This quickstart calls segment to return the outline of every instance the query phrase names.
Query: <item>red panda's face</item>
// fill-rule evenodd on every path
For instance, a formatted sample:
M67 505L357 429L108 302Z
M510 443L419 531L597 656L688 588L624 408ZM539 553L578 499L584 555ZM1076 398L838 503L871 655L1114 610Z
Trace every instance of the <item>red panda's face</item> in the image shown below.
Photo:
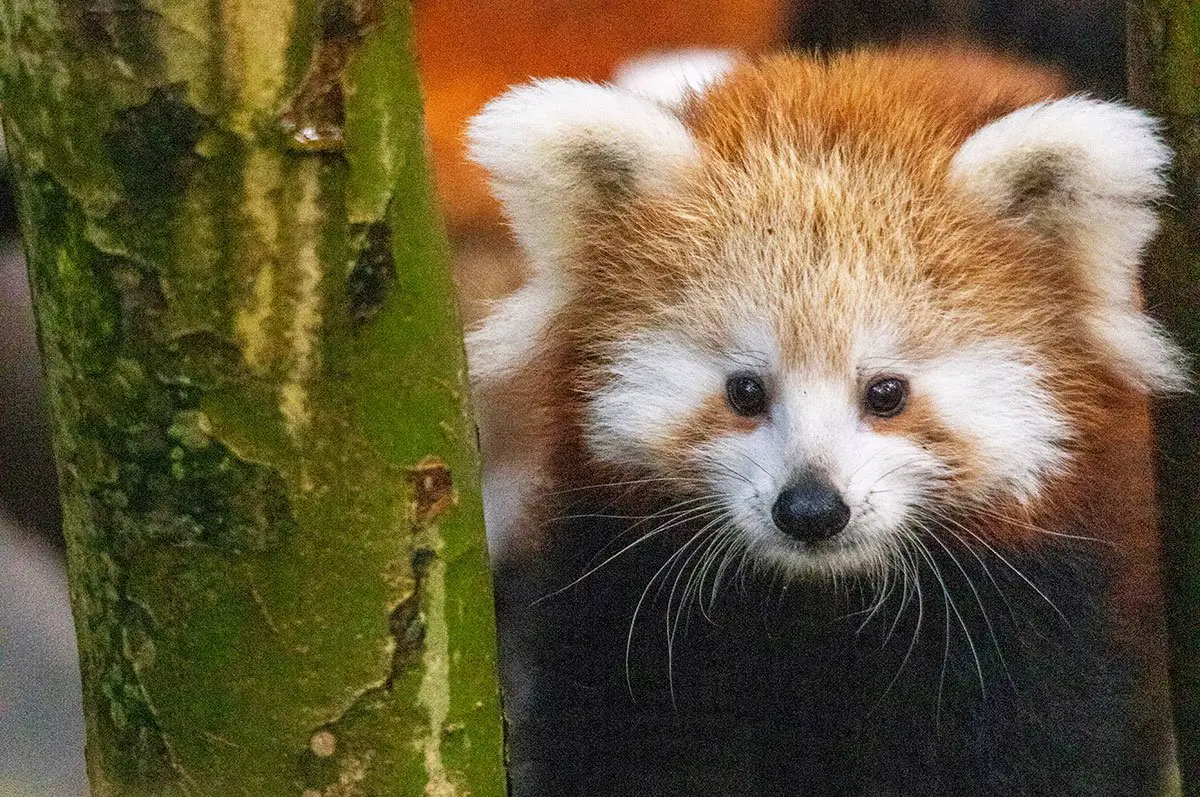
M1176 387L1182 382L1177 351L1138 308L1135 268L1155 224L1150 202L1160 193L1167 154L1148 118L1132 109L1073 97L1044 103L1045 76L996 61L980 62L974 78L961 80L954 62L868 54L825 63L785 57L740 70L681 110L617 89L565 81L514 89L472 123L472 152L488 168L533 267L533 277L470 340L473 377L486 390L521 393L511 379L525 368L571 367L558 402L573 405L567 414L528 400L546 422L529 439L554 436L553 418L577 425L592 460L688 499L710 528L772 563L827 573L899 566L919 555L914 541L930 523L969 546L989 546L966 517L1025 517L1070 470L1110 392ZM507 442L489 463L488 405L482 404L486 475L518 471L538 457Z
M1095 389L1074 361L1096 357L1084 343L1078 302L1060 279L1022 276L1026 267L1048 259L1048 250L1006 235L993 224L955 206L953 193L930 198L903 171L830 158L791 160L772 152L756 163L714 167L666 202L635 205L595 234L605 240L582 253L595 267L579 285L588 366L584 431L594 457L676 488L671 492L710 499L718 508L704 519L738 536L757 555L788 566L827 571L887 567L918 550L910 542L924 523L950 524L971 510L1014 513L1039 499L1050 481L1070 467L1080 393Z

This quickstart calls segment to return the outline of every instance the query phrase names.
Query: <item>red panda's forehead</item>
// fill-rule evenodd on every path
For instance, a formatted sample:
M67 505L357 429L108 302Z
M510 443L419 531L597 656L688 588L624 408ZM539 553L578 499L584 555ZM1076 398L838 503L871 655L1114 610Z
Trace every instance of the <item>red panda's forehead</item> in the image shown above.
M587 295L607 297L608 312L595 315L607 327L598 336L622 335L622 319L661 322L717 348L742 347L745 339L768 338L782 361L805 368L849 372L862 356L887 356L887 349L910 357L933 356L961 347L996 339L1043 348L1070 334L1071 304L1078 300L1071 286L1054 284L1062 269L1037 265L1062 254L1043 242L972 211L944 182L945 166L921 168L867 148L806 152L774 146L749 154L736 164L713 160L670 200L639 204L601 234L590 272L595 284Z
M982 125L1024 105L1062 95L1065 86L1057 73L990 53L968 50L914 48L882 51L865 50L824 59L782 54L742 67L687 106L686 118L695 135L708 149L727 161L737 162L756 144L772 140L805 149L870 140L914 160L954 147Z
M907 347L963 345L981 337L1001 337L1040 346L1058 334L1068 337L1073 286L1054 282L1066 269L1036 267L1061 255L1050 245L983 214L949 184L949 163L959 145L980 125L1019 106L1054 95L1061 88L1054 74L967 52L959 58L912 53L843 56L826 61L780 57L737 72L686 111L686 120L700 144L703 161L671 197L643 200L599 228L586 255L591 297L605 297L610 312L594 314L619 337L623 321L677 315L692 333L715 339L751 318L797 359L847 362L854 340L884 327Z

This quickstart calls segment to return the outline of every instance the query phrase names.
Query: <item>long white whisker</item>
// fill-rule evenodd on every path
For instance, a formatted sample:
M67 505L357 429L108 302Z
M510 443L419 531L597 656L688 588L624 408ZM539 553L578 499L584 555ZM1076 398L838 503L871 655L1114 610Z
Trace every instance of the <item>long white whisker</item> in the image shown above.
M708 612L711 612L717 598L726 569L734 560L740 546L743 553L750 547L741 535L735 532L729 535L729 543L725 548L713 579L712 587L709 594Z
M1072 624L1051 599L1033 581L1014 565L983 537L964 525L963 530L985 547L1016 575L1020 578L1038 595L1048 604L1069 628L1073 628Z
M936 510L927 510L932 520L949 533L978 561L996 591L1004 602L1011 619L1016 623L1017 617L1005 592L995 577L985 559L961 536L954 530L956 528L970 535L970 530L961 522L946 514Z
M673 678L674 646L679 621L682 615L684 602L682 597L673 622L671 618L671 612L678 586L683 574L695 557L705 550L708 546L699 546L683 560L673 581L672 587L668 597L664 618L666 625L666 634L668 657L668 684L673 707L675 707L675 698ZM719 516L704 526L693 539L697 538L714 526L723 521L723 517ZM710 535L710 543L713 535Z
M644 484L659 483L663 482L704 484L706 480L696 477L685 477L664 476L591 484L572 487L549 492L548 496L553 497L590 490L595 490L626 486L636 486Z
M874 572L870 580L874 588L875 596L868 610L864 619L856 631L856 634L860 633L880 611L892 594L895 588L895 577L893 571L896 567L896 558L894 550L889 547L885 552L886 559L881 559L875 566ZM875 585L878 580L882 580L881 584Z
M681 514L673 517L661 525L642 535L601 562L565 585L538 598L530 604L531 607L539 604L543 601L560 594L580 583L632 549L665 531L669 530L689 521L696 520L719 510L720 502L715 502L710 506L706 505L698 508L694 507Z
M1111 541L1089 536L1072 534L1050 530L1023 519L1006 515L984 506L955 504L957 507L1015 526L1019 528L1055 538L1087 542L1111 547L1115 547L1115 543Z
M648 516L643 516L611 539L589 560L588 565L603 555L608 548L649 521L671 515L673 518L691 511L703 508L720 506L723 502L722 498L709 495L684 499L661 509Z
M912 599L913 594L912 580L919 575L910 557L906 555L908 548L907 541L902 538L899 546L893 548L893 555L900 568L900 581L902 588L900 602L892 622L883 640L885 646L889 643L907 607Z
M668 572L674 561L696 541L704 532L707 526L696 533L665 561L661 567L651 577L641 595L635 607L631 621L626 643L625 657L626 677L627 687L631 696L633 696L632 679L630 666L632 643L638 616L647 596L654 584L664 572Z
M962 574L978 605L996 650L1002 662L1004 661L998 639L981 597L969 574L955 555L934 530L921 523L921 528L944 550L954 564ZM951 604L963 630L974 658L981 689L981 696L986 697L986 687L981 662L971 634L962 615L951 599Z
M743 452L739 451L736 453L752 465L756 467L766 475L770 479L774 482L778 482L779 481L775 474L774 474L769 471L758 462Z
M936 563L924 542L918 537L914 537L917 547L917 553L924 558L941 589L943 594L944 636L943 660L939 677L936 712L936 719L939 723L946 672L950 656L950 598L944 581Z
M917 541L910 531L904 529L901 536L903 555L908 564L908 570L911 574L911 582L917 598L917 618L912 637L904 656L895 674L881 696L880 701L884 699L898 680L906 667L916 646L923 625L924 615L924 602L920 579L919 562L911 556L915 553L914 548ZM896 623L900 618L900 613L904 608L903 603L897 614Z
M693 597L704 618L711 623L712 621L705 611L703 603L703 586L712 565L727 544L727 540L731 526L731 520L726 520L724 524L711 535L700 561L693 570L684 589L683 604L687 604L689 597Z

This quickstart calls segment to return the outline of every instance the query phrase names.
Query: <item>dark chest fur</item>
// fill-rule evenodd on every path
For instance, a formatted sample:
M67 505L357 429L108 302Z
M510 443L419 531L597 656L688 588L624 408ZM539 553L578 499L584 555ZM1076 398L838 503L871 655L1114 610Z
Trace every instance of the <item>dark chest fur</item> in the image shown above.
M711 567L701 596L682 598L700 554L659 571L690 535L649 538L570 588L555 592L633 539L613 540L630 522L589 518L559 524L547 557L535 565L502 569L498 576L515 797L704 796L890 797L904 795L1148 795L1157 793L1162 756L1145 716L1138 666L1112 643L1103 549L1088 543L999 556L929 545L934 565L923 563L906 596L899 586L870 614L876 594L862 585L790 581L746 568L728 567L715 594Z

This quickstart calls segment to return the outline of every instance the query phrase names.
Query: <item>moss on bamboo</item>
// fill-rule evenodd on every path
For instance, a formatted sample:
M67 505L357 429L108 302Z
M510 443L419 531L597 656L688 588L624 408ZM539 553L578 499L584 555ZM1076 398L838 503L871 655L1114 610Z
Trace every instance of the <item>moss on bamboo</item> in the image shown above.
M504 793L492 618L470 418L465 411L461 343L454 320L445 246L427 184L408 6L384 1L363 7L311 0L261 3L152 0L123 4L58 0L4 0L0 77L56 431L74 601L84 669L90 771L97 794L466 794ZM310 116L338 134L330 146L296 147L295 127Z
M1177 156L1172 176L1172 201L1162 210L1163 230L1148 257L1146 279L1147 303L1200 363L1200 4L1194 0L1132 0L1128 3L1130 86L1132 100L1152 110L1164 123L1164 131ZM1172 638L1172 672L1180 766L1185 795L1200 792L1200 569L1196 569L1200 558L1200 400L1195 393L1163 403L1158 413L1160 456L1159 478Z

